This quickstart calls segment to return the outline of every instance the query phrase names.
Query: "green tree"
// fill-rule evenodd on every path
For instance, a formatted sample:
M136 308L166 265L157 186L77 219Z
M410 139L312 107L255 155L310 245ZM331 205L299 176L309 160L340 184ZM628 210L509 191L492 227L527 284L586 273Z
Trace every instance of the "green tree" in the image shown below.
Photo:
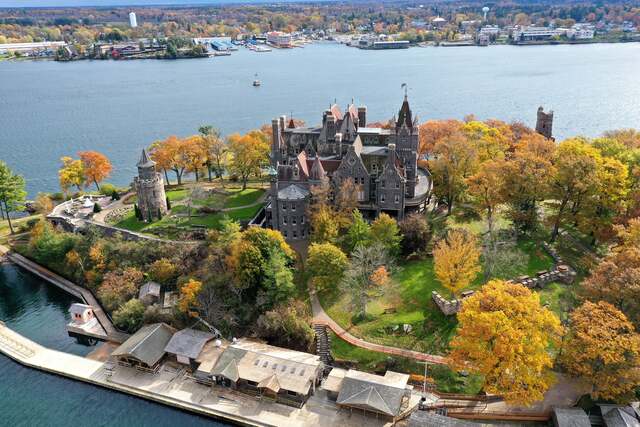
M358 245L351 256L349 267L346 270L342 285L343 290L351 296L352 305L355 310L355 317L361 319L366 317L367 309L367 305L372 296L372 292L379 283L376 273L388 265L389 261L386 249L378 243L367 246Z
M20 175L15 175L4 162L0 161L0 206L6 214L11 234L14 234L14 229L11 220L11 212L22 211L24 208L24 203L26 195L24 178Z
M431 241L433 234L430 226L424 214L418 213L412 213L399 222L398 226L401 234L401 244L402 254L406 256L416 253L421 253L427 250L427 248Z
M370 228L372 241L379 243L387 250L390 256L394 257L398 255L400 250L400 243L402 239L397 221L385 213L381 213L373 222Z
M352 222L344 238L345 247L348 253L352 253L357 247L368 245L371 241L372 235L370 226L364 219L361 212L357 209L352 210Z
M304 303L300 301L295 301L292 303L282 304L267 312L260 316L256 323L256 327L258 336L267 340L270 344L284 347L306 352L312 351L315 335L310 326L309 314L305 307Z
M339 284L343 277L348 263L347 257L341 249L330 243L312 243L309 248L307 260L307 271L316 289L325 289L333 285Z
M139 329L142 323L145 312L145 306L139 299L131 299L119 307L113 314L113 319L114 323L117 327L130 333L133 333Z

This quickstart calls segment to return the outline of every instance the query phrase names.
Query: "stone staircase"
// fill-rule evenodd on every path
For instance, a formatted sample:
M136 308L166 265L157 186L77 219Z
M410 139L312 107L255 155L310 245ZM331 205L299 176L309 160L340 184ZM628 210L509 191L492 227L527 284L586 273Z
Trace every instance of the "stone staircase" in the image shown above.
M331 347L330 338L327 332L327 325L315 324L313 326L316 336L316 352L320 359L326 366L330 366L333 362L333 358L331 354Z

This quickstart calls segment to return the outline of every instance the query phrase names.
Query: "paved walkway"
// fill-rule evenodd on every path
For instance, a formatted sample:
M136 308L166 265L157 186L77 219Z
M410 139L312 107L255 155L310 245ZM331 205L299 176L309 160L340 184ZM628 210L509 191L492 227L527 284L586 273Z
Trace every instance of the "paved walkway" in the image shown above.
M115 328L110 319L106 314L98 301L90 291L56 274L19 254L10 251L6 246L0 245L0 254L4 255L12 262L51 283L68 293L83 301L85 303L92 306L95 315L107 334L107 338L111 341L121 343L128 339L129 335L119 331Z
M304 406L299 409L254 398L231 390L198 384L185 374L185 370L166 362L155 375L120 366L113 367L112 376L107 369L110 365L94 360L49 349L31 341L8 328L0 321L0 353L5 355L26 366L132 395L202 415L224 419L238 425L309 427L334 425L344 427L391 427L391 423L371 416L365 416L338 408L335 403L328 399L324 390L317 389Z
M322 307L314 289L310 287L310 296L313 314L313 323L327 326L338 336L345 341L355 346L373 351L435 364L448 364L445 357L404 349L372 343L361 339L354 336L344 329L327 314Z

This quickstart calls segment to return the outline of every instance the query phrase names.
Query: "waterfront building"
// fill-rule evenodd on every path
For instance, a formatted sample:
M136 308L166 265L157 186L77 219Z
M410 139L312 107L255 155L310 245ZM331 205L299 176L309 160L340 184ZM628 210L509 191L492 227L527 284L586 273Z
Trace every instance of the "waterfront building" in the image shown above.
M595 35L595 29L593 25L589 24L574 24L571 28L567 30L566 35L569 39L580 40L586 40L593 39Z
M214 334L188 328L177 332L171 337L164 350L166 353L175 357L178 363L189 366L193 370L197 369L198 365L197 360L206 344L215 338Z
M437 18L432 19L431 23L432 27L436 29L440 29L444 27L447 23L447 21L443 18L439 16L435 17Z
M242 339L228 345L224 348L220 347L214 363L209 376L215 384L225 387L229 387L248 394L270 398L278 402L292 406L301 407L321 383L324 366L318 356L311 354L273 346L256 341ZM203 362L198 370L202 371Z
M309 222L306 211L310 198L311 187L321 185L330 187L330 202L338 195L343 183L351 180L356 187L358 207L367 219L375 219L382 211L397 219L402 219L406 213L423 210L431 189L431 179L428 171L417 165L419 137L418 119L413 114L406 94L397 118L392 119L385 127L367 127L367 107L349 105L343 113L337 105L333 105L323 113L322 124L310 127L296 127L294 121L283 116L272 121L272 148L271 159L273 172L266 213L267 225L282 232L284 237L289 240L306 239L309 235Z
M15 52L25 53L47 51L55 51L59 48L68 45L63 41L46 41L44 42L13 43L0 44L0 53Z
M161 219L168 211L163 179L161 174L155 170L156 163L148 156L147 150L143 148L140 159L137 164L138 172L138 176L134 178L133 185L137 194L137 203L144 221L150 222L154 219Z
M283 48L287 48L292 46L292 38L291 34L278 31L272 31L267 34L266 42L271 45L275 47Z
M553 139L552 133L554 112L552 111L545 113L543 108L544 107L540 106L537 111L536 125L535 130L540 134L544 136L549 139Z
M512 34L512 37L515 42L548 41L565 34L566 30L557 29L549 27L524 26L520 27L516 27Z
M384 376L376 375L351 369L347 371L337 368L333 368L323 385L323 389L327 390L329 399L335 400L339 407L347 408L351 411L358 410L364 413L370 413L387 418L390 422L394 422L409 415L419 403L412 394L413 387L408 385L409 375L391 371L387 371Z
M163 323L158 323L144 326L111 353L111 358L118 364L122 366L133 367L140 370L148 372L157 372L165 355L165 349L171 338L175 332L175 329Z
M138 26L137 23L137 18L135 13L134 12L130 12L129 15L129 23L131 28L135 28Z

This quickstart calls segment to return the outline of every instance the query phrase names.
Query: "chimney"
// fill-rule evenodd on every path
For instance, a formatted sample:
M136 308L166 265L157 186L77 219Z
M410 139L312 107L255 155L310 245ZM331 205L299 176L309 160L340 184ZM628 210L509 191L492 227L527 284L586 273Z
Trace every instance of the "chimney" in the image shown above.
M276 169L280 159L280 131L281 127L278 119L272 119L272 151L271 155L272 159L272 166Z
M361 106L359 107L358 108L358 127L366 127L366 119L367 107L365 106Z
M342 154L342 133L336 133L335 136L335 148L334 153L337 154Z
M282 129L282 130L286 128L286 115L282 115L281 117L280 115L280 129Z
M336 120L334 115L329 113L326 118L327 122L327 140L333 139L336 135Z
M388 159L387 157L388 162L394 166L395 166L397 157L396 149L396 145L395 143L391 143L389 144L388 145Z

